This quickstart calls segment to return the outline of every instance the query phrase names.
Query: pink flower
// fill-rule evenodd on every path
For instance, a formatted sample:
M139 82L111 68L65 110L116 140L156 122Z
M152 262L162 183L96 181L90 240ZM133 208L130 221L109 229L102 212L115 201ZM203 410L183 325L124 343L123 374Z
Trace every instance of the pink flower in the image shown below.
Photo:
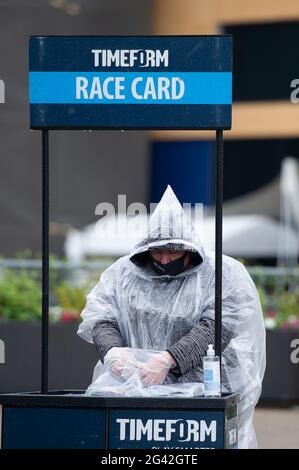
M299 318L298 318L294 316L289 319L289 323L291 327L292 328L297 329L295 328L299 328Z
M268 309L267 312L267 317L271 318L275 318L277 316L277 312L276 312L272 309Z
M288 322L286 321L282 322L280 325L280 329L283 330L287 330L289 327L290 326Z
M61 320L65 322L73 321L78 319L78 314L77 312L64 310L61 315Z

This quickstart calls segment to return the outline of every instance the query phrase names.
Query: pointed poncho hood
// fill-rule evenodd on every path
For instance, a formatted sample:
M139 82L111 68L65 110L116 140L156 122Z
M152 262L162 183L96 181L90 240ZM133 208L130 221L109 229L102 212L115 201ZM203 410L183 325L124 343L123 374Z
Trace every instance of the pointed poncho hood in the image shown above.
M192 252L192 267L197 266L202 263L205 257L204 249L202 244L199 239L194 226L190 218L185 211L176 196L169 184L161 199L150 218L146 233L134 248L130 255L130 260L135 264L141 267L147 265L149 250L154 249L185 250Z

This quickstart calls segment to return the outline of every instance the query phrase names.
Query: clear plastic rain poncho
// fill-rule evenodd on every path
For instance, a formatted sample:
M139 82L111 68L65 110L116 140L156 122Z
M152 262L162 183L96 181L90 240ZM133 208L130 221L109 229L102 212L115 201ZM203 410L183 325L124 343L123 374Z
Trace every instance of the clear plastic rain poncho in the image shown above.
M126 347L138 349L162 351L174 344L190 331L201 319L215 319L214 303L215 289L215 254L205 251L190 220L169 185L151 217L145 236L130 254L119 259L102 274L100 281L87 296L87 303L82 313L83 321L80 325L78 333L84 339L92 343L92 328L100 320L117 321L122 336ZM233 337L222 353L222 393L238 392L241 396L238 409L239 421L239 448L255 448L256 444L253 422L254 408L260 395L265 366L265 331L261 307L256 288L244 266L236 260L223 255L222 310L223 325L233 333ZM147 266L136 262L152 247L162 247L171 243L184 247L197 253L202 260L198 265L189 267L186 271L174 277L158 275ZM163 384L203 382L202 367L195 367L179 377L169 374Z
M86 391L86 396L111 396L142 397L197 397L203 395L203 383L193 382L181 383L177 384L173 383L167 383L145 386L140 372L144 364L148 364L148 361L160 353L160 351L153 351L141 349L122 348L122 354L128 353L129 356L125 363L125 367L122 370L121 374L114 373L109 362L103 364L99 361L94 370L92 382Z

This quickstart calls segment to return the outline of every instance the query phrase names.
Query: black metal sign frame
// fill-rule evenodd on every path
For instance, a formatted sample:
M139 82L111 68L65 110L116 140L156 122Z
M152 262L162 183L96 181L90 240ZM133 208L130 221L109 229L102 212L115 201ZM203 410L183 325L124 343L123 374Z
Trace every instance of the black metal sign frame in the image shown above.
M48 373L49 317L49 209L50 205L49 190L49 130L42 130L42 349L41 372L41 390L43 394L48 394ZM216 150L215 189L215 353L219 356L221 365L221 356L222 352L221 343L222 317L222 233L223 229L222 218L223 194L223 130L216 130Z
M49 127L41 128L42 136L42 331L41 362L41 394L48 394L49 390L48 381L49 315L49 211L50 205L49 182L49 158L50 154L49 145ZM228 127L214 129L216 132L216 156L215 179L215 265L215 352L220 358L220 368L222 351L221 342L222 318L222 233L223 229L222 218L223 194L223 130ZM197 129L202 130L202 126Z

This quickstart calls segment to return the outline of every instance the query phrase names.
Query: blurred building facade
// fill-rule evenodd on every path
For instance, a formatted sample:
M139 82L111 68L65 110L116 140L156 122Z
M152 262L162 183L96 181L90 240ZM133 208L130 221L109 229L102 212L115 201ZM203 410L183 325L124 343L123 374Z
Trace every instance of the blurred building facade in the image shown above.
M29 35L63 34L68 35L132 35L161 34L188 35L227 33L233 34L234 50L233 128L225 133L224 174L224 197L226 202L251 194L270 184L278 177L283 157L299 157L299 106L290 101L291 81L296 78L298 59L297 45L299 37L299 8L297 0L264 0L245 2L234 0L159 0L128 0L121 2L113 0L0 0L0 77L6 85L6 100L0 107L0 186L1 190L0 207L1 228L0 233L0 255L11 256L17 251L29 248L35 252L41 250L41 132L29 130L29 114L27 82ZM182 202L203 202L208 206L213 204L213 176L214 134L210 132L181 131L145 132L111 132L57 131L50 134L51 206L51 251L62 254L64 237L69 227L80 228L96 221L95 208L99 202L111 202L117 208L117 194L126 194L128 204L135 201L156 203L167 183L171 184ZM266 210L268 215L277 216L277 200L273 198L265 209L257 202L255 208L243 208L243 213L262 213Z
M0 105L0 194L0 256L10 256L29 247L34 253L41 251L41 132L29 130L28 79L28 43L30 35L127 35L150 34L152 30L151 4L146 0L127 0L123 2L114 0L0 0L0 78L4 81L6 90L5 103ZM147 200L148 136L143 132L119 132L51 131L50 136L50 187L51 191L50 212L50 250L63 255L63 240L68 227L81 227L96 220L95 209L100 202L106 201L117 205L117 194L126 194L128 203Z
M272 183L280 173L282 160L287 156L299 157L299 105L291 103L292 81L298 78L298 53L296 47L299 37L299 8L297 0L288 0L283 3L279 0L242 2L235 0L188 0L184 3L177 0L157 0L155 4L154 19L154 34L216 34L225 33L232 34L234 43L233 64L234 79L233 86L233 121L232 130L225 132L224 157L224 200L229 201L247 194L249 195ZM206 170L205 154L203 143L213 145L214 133L210 132L182 131L178 132L152 132L158 150L160 143L164 142L165 154L168 152L167 143L171 143L172 149L176 141L181 153L183 143L188 144L197 142L197 149L199 164L180 168L180 173L186 177L186 173L196 171L199 175ZM266 214L277 215L277 199L268 205ZM255 208L249 207L247 213L262 213L266 209L257 203ZM195 188L194 198L201 197L203 202L209 203L200 188ZM213 185L213 171L210 167L210 184ZM160 159L164 165L160 150Z

